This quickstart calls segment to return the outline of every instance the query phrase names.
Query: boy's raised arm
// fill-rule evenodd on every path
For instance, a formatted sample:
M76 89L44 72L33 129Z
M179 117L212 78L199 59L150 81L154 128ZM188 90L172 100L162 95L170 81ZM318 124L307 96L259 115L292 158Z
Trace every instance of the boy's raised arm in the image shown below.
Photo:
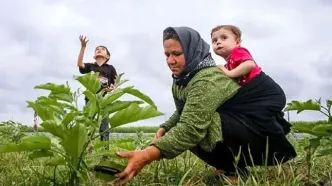
M83 63L83 59L86 46L86 45L89 40L85 39L87 38L82 36L82 34L79 38L81 43L81 47L78 57L77 65L78 67L83 69L85 68L85 64Z

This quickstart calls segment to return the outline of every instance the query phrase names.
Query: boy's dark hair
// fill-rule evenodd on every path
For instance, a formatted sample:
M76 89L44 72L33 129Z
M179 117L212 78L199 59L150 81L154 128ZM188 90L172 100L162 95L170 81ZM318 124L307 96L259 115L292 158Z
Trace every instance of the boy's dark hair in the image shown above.
M102 45L98 46L97 46L95 50L99 47L101 47L105 49L106 49L107 55L110 57L110 53L107 47L106 47ZM108 58L105 62L106 64L108 62L110 58Z
M240 29L236 26L232 25L219 25L212 29L211 34L211 38L212 36L212 34L217 31L221 29L225 29L230 31L235 35L237 39L241 39L242 33Z
M175 31L174 29L170 28L166 28L163 33L163 41L170 39L172 39L176 40L180 42L179 36L178 35Z

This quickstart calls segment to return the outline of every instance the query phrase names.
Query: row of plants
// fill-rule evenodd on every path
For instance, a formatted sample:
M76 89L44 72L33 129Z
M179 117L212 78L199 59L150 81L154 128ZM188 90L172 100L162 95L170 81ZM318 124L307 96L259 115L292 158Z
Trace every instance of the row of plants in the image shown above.
M73 91L68 84L60 84L48 83L36 86L35 89L41 89L49 91L48 96L40 96L34 101L27 101L28 107L32 108L42 120L41 126L44 132L52 134L52 137L39 133L29 136L24 135L22 126L17 126L13 123L5 124L13 127L7 130L17 130L17 135L11 139L7 138L6 144L0 145L0 153L19 152L27 152L32 160L40 158L49 158L44 166L51 166L54 170L54 178L53 182L57 182L57 172L67 179L60 180L61 184L66 185L79 185L81 181L88 178L92 171L97 176L104 179L113 180L114 177L107 175L102 175L93 171L94 162L89 160L97 156L101 157L106 156L110 158L106 161L100 161L98 165L103 165L122 170L127 162L115 156L115 151L120 150L133 150L138 148L131 138L126 138L115 140L108 142L97 142L94 149L99 149L108 143L113 147L109 151L101 150L89 153L87 149L90 144L101 135L96 132L102 119L107 117L110 123L110 130L114 130L118 127L130 123L163 115L161 114L150 97L139 91L133 86L123 87L121 86L129 80L122 80L123 73L117 77L115 85L115 90L103 97L104 90L99 92L100 86L99 80L97 79L98 73L90 72L92 73L73 77L86 89L83 91L79 90ZM324 103L320 100L297 101L293 101L287 104L285 111L296 111L298 114L304 111L314 111L319 112L327 117L326 122L308 123L295 123L291 126L293 132L310 134L309 144L305 148L307 153L308 179L308 183L310 179L311 158L332 155L332 120L331 111L332 101L328 100ZM81 110L78 106L78 98L84 94L90 101ZM125 101L119 99L126 94L134 96L138 100Z
M132 143L132 139L126 139L112 140L108 142L101 142L94 145L95 150L110 143L113 148L109 150L93 151L96 153L89 153L87 149L90 144L101 135L96 133L99 124L103 118L107 117L109 121L111 130L125 124L163 115L158 110L153 101L146 95L138 90L134 86L120 87L128 80L121 80L122 74L117 77L114 91L103 96L104 90L100 91L100 83L98 79L98 73L92 72L81 76L74 77L85 89L83 92L79 90L73 91L68 84L60 84L48 83L36 86L35 89L41 89L49 91L48 96L40 96L34 101L27 101L28 107L32 108L42 121L41 125L45 132L52 134L52 137L39 133L29 136L24 137L16 141L15 140L0 147L0 153L19 152L27 152L32 160L48 157L48 160L45 165L53 167L55 175L58 171L65 178L69 178L59 181L64 185L79 185L81 182L89 177L91 172L95 173L98 177L106 177L99 173L93 172L94 162L88 161L96 156L103 157L110 157L105 161L100 161L99 165L107 166L122 170L126 162L115 155L115 151L120 149L125 150L136 150L136 145ZM88 97L89 101L81 110L78 106L78 99L82 94ZM126 94L133 95L137 100L125 101L119 99ZM109 181L114 177L105 175ZM52 182L56 182L57 174Z
M141 131L145 133L155 133L160 128L157 126L134 126L128 127L120 126L122 127L117 127L110 130L109 132L112 133L132 133L141 132ZM23 132L35 132L34 128L31 126L27 126L25 125L24 129L20 130ZM44 128L42 127L38 127L38 132L45 132ZM8 120L7 122L9 122ZM12 122L11 120L10 122Z

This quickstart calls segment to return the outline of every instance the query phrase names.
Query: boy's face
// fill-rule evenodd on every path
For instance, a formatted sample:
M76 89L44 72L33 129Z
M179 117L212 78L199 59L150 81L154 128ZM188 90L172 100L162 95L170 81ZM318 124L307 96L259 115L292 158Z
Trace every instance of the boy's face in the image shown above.
M107 54L107 49L104 47L100 47L102 46L98 47L95 49L95 54L94 58L102 57L106 59L106 60L109 59L110 56Z
M240 46L240 39L235 36L237 35L234 34L229 30L222 28L212 33L212 43L214 52L218 55L224 58L227 58L230 54L232 50L233 49L238 46Z

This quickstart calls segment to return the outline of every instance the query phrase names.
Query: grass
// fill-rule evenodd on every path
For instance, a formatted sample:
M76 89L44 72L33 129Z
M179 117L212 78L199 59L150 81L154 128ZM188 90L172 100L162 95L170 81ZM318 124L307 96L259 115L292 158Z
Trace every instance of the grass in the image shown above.
M155 133L160 128L157 126L145 126L129 127L125 127L121 126L111 130L110 132L115 133L132 133L141 132L141 131L145 133ZM327 121L323 120L319 121L312 122L304 121L298 121L290 122L293 124L298 123L302 124L315 123L327 123ZM27 127L25 127L24 131L27 132L32 132L34 131L33 127L29 126ZM39 127L38 130L39 132L43 132L44 131L42 127Z
M211 175L213 168L207 165L190 152L186 152L174 159L157 161L145 167L128 185L131 186L170 186L183 185L188 186L223 185L227 185L227 180L223 182ZM293 139L290 140L296 149L298 155L294 160L282 165L271 167L259 167L249 168L249 174L247 180L240 180L236 185L259 186L257 185L272 186L292 186L305 185L307 182L307 174L308 170L306 158L306 153L303 148L308 144L308 139L297 140ZM39 159L34 161L30 160L26 153L10 153L6 154L0 154L0 185L6 185L39 186L50 185L50 180L53 180L54 173L54 169L49 167L44 166L45 162L48 158ZM328 182L332 183L332 156L326 156L319 158L315 158L311 160L312 165L311 169L311 185L323 185L319 182ZM114 132L123 133L134 133L142 129L145 132L153 133L159 128L155 127L120 127ZM113 185L110 183L104 183L92 176L83 181L85 185L93 186L102 185ZM151 137L138 136L135 142L139 143ZM58 173L57 176L62 177ZM96 158L94 161L98 161Z

